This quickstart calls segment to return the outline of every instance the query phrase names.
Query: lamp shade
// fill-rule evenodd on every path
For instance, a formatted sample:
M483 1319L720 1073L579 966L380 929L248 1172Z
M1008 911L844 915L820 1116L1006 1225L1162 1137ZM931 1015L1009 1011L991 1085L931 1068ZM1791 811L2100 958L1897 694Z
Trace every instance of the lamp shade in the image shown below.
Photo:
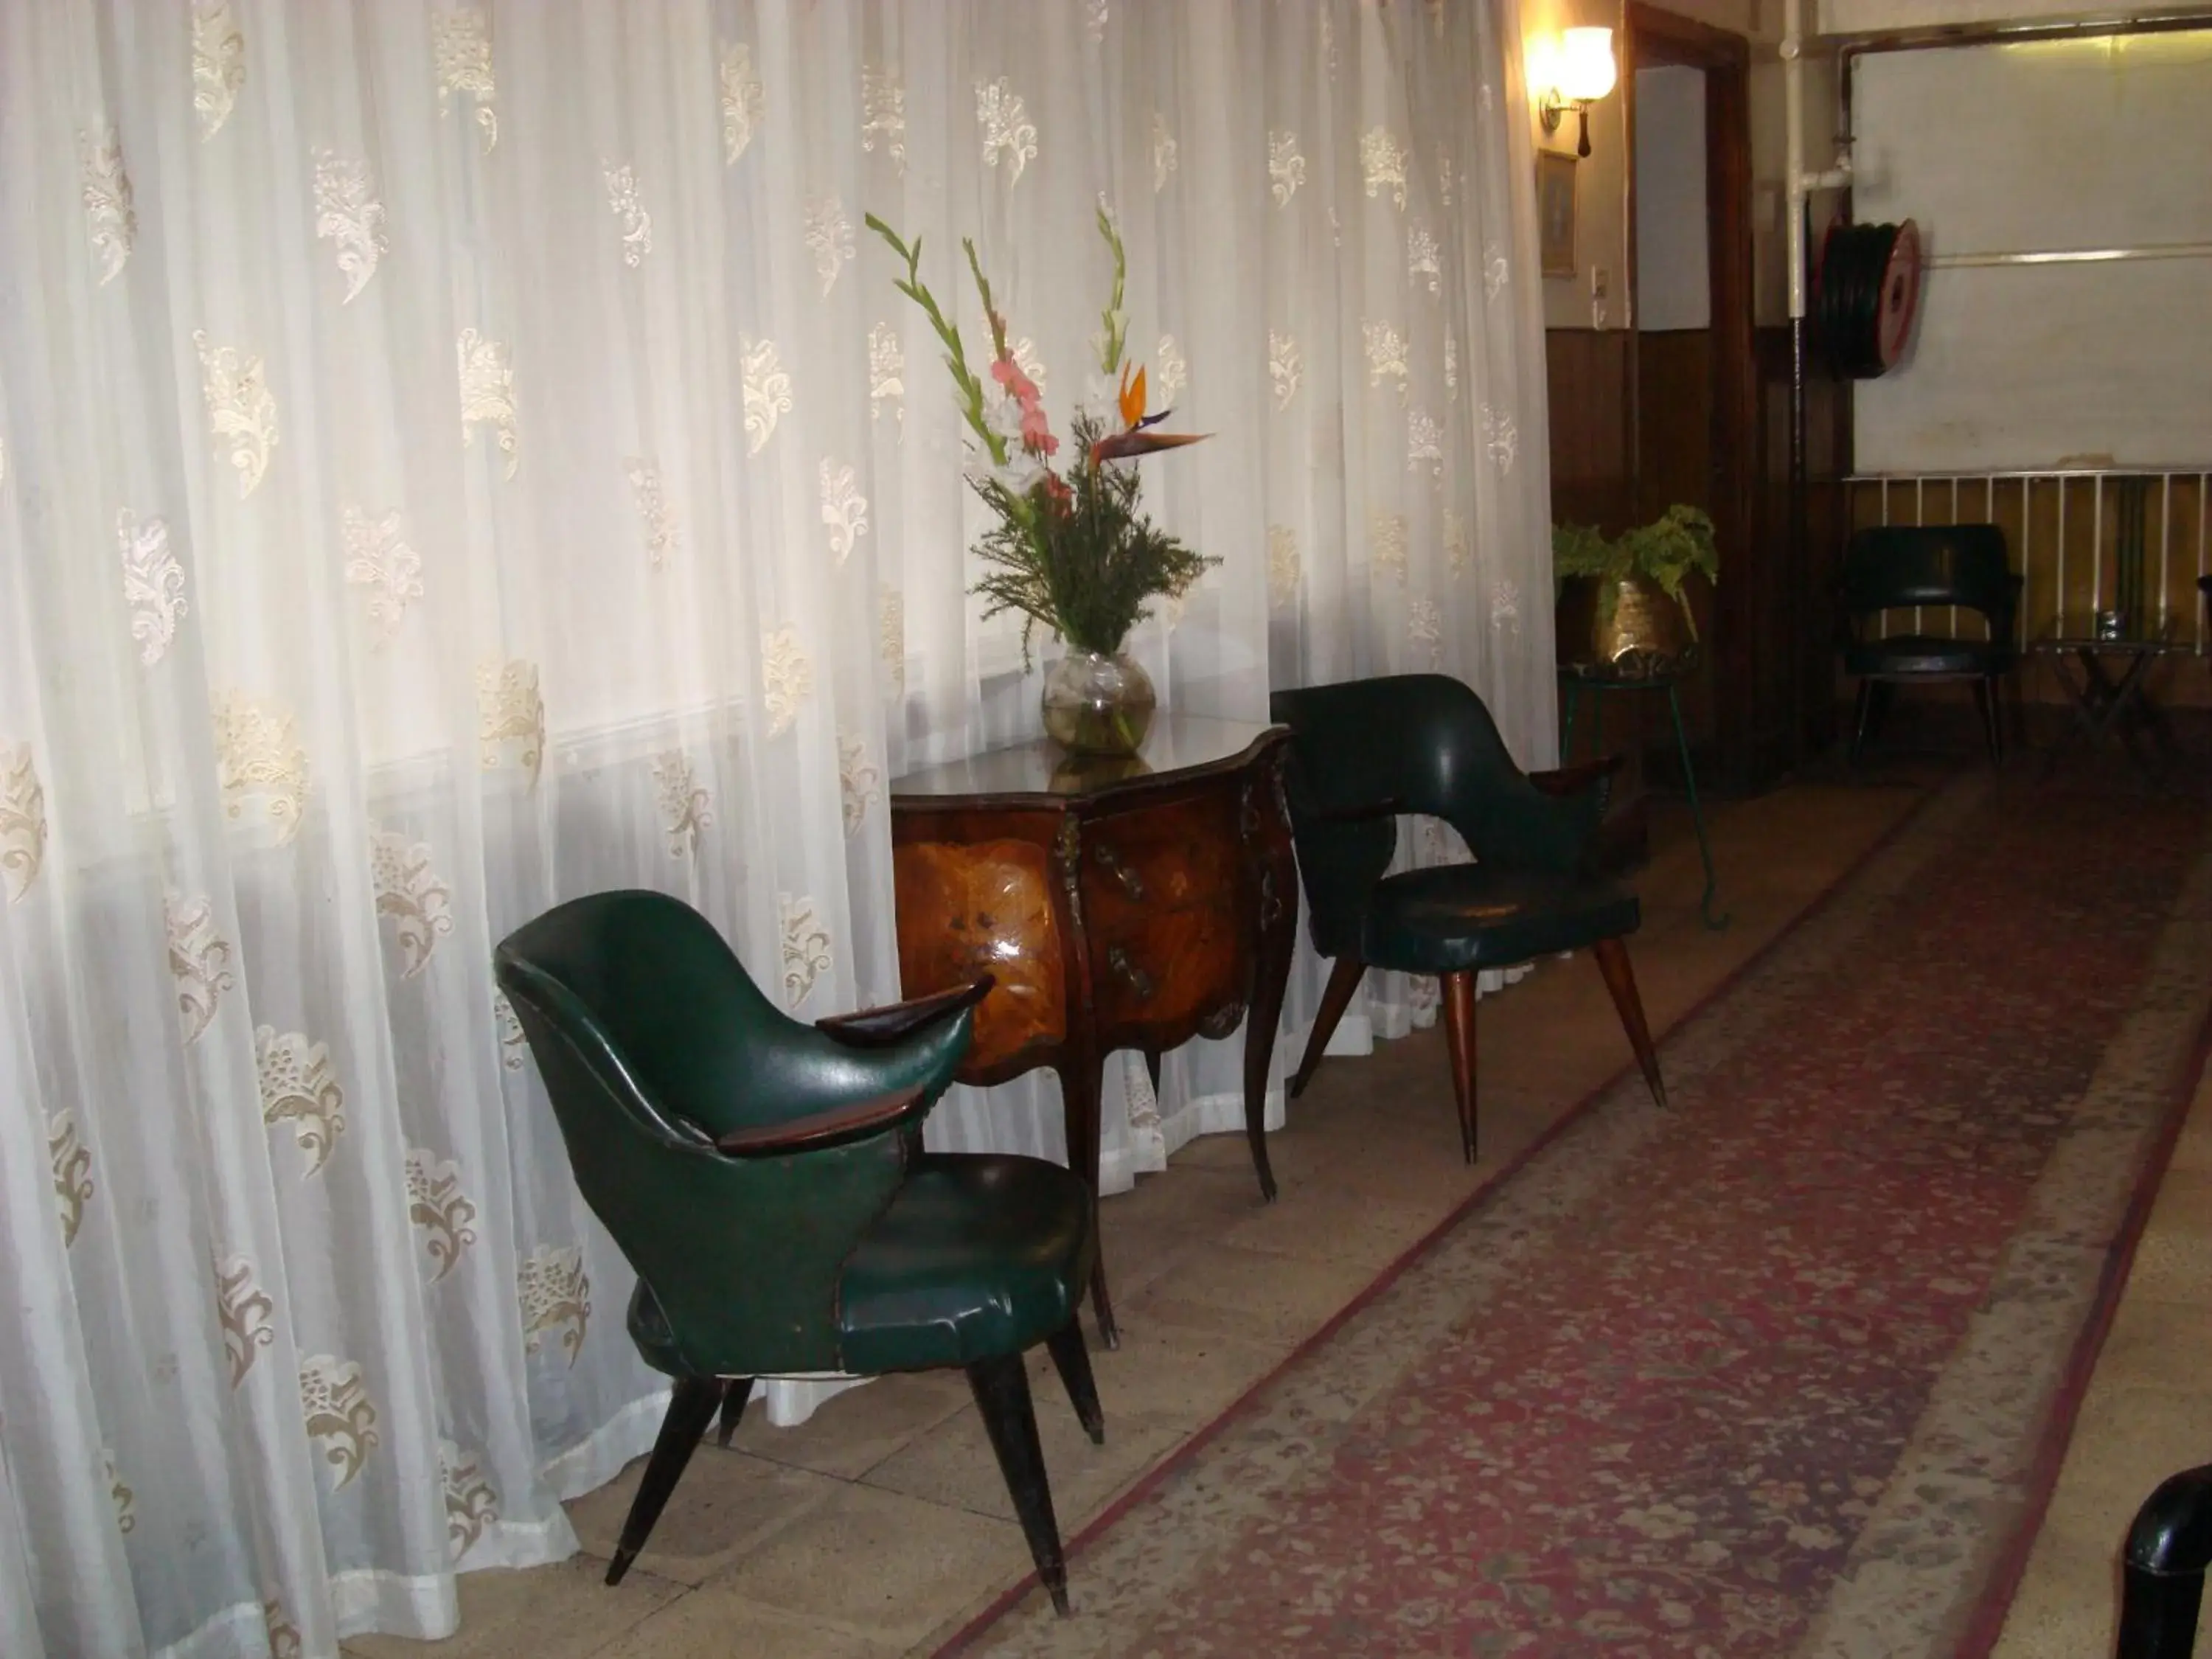
M1616 85L1617 70L1612 46L1612 29L1605 27L1576 27L1564 29L1560 52L1555 66L1559 95L1569 100L1595 100L1609 94Z
M1528 37L1524 46L1524 76L1532 102L1557 91L1560 66L1560 47L1557 36L1540 34Z

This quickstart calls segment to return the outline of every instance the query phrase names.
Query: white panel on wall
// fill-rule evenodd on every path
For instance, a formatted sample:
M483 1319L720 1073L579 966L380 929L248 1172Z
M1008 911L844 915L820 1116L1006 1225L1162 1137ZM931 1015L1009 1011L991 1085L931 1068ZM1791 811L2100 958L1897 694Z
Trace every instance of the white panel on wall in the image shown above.
M1709 234L1706 205L1705 86L1703 70L1684 66L1663 66L1637 70L1634 87L1637 327L1643 331L1704 329L1710 326Z
M2082 3L2082 0L1818 0L1818 28L1823 35L1872 36L1899 30L1954 27L2089 23L2109 21L2119 8ZM2212 15L2212 0L2165 0L2154 8L2130 6L2124 9L2166 15Z
M1856 386L1856 463L1863 471L1960 472L2075 465L2198 466L2212 458L2212 30L1870 54L1854 70L1855 216L1864 222L1916 218L1933 258L2089 250L2190 250L2176 257L2094 263L1952 266L1929 272L1913 353L1887 376Z

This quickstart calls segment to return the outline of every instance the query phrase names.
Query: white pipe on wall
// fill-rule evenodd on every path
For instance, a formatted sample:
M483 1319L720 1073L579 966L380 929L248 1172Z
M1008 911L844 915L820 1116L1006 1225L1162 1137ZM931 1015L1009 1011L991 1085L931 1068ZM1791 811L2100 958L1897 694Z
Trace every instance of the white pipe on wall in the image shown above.
M1804 230L1804 203L1814 190L1842 188L1850 181L1849 154L1840 155L1834 167L1817 174L1805 170L1802 0L1785 0L1784 37L1779 49L1784 69L1786 210L1785 239L1787 259L1788 315L1793 321L1806 317L1807 255Z

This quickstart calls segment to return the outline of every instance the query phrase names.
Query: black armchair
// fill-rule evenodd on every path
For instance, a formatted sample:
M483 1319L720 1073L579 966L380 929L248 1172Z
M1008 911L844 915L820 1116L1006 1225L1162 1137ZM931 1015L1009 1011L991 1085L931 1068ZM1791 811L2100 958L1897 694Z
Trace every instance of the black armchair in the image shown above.
M1844 669L1859 681L1850 757L1855 763L1883 718L1894 687L1902 683L1971 682L1991 764L2002 764L2002 738L1996 696L1996 683L2017 668L2014 627L2022 579L2010 571L2004 532L1994 524L1874 527L1856 532L1845 550L1838 597L1845 623ZM1869 635L1869 624L1888 610L1951 607L1974 611L1985 620L1987 637L1980 640L1920 633Z
M1468 687L1448 677L1416 674L1276 692L1271 711L1296 737L1286 775L1288 805L1315 946L1335 962L1305 1054L1288 1087L1294 1097L1309 1082L1358 982L1369 967L1439 976L1464 1157L1476 1158L1475 983L1480 971L1591 946L1652 1096L1664 1106L1664 1085L1622 938L1641 924L1635 893L1592 872L1588 863L1617 760L1533 776L1516 766L1481 699ZM1439 817L1462 834L1478 861L1385 874L1395 848L1395 816L1410 812Z
M672 1401L606 1577L623 1578L718 1409L726 1445L758 1376L822 1370L865 1374L955 1366L964 1368L1042 1580L1061 1613L1068 1611L1065 1565L1033 1415L1024 1352L1044 1341L1091 1438L1103 1442L1103 1425L1076 1310L1094 1262L1093 1206L1083 1182L1064 1168L1030 1157L927 1154L920 1128L969 1047L973 1009L992 981L809 1027L773 1006L708 921L677 899L644 890L600 894L561 905L509 936L495 951L495 976L516 1010L543 1077L582 1194L639 1275L628 1327L645 1363L674 1379Z

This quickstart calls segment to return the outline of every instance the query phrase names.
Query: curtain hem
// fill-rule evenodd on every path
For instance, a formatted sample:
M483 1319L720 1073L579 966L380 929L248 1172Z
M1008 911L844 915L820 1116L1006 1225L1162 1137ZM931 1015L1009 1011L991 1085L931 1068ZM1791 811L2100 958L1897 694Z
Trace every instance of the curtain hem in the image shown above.
M628 1463L650 1451L671 1397L671 1389L662 1387L627 1404L586 1438L545 1463L541 1475L562 1504L577 1498L614 1479Z

